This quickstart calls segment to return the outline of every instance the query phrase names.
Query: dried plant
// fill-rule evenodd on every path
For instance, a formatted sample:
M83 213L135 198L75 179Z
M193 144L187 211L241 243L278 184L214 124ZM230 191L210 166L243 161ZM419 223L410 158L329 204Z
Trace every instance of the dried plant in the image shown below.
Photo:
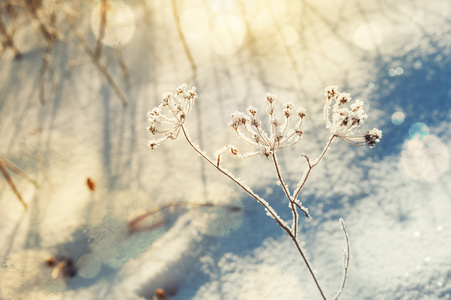
M306 182L312 170L322 159L331 146L334 139L338 138L350 144L358 146L367 145L372 149L382 136L382 132L376 128L361 134L356 131L364 122L368 116L364 112L361 100L356 100L348 109L347 104L351 99L349 94L339 92L337 87L329 87L325 89L326 102L324 109L324 118L331 135L324 149L318 158L312 161L307 155L301 155L307 160L307 166L295 189L291 192L282 177L277 157L277 150L295 145L300 140L303 134L302 125L307 111L303 108L295 109L294 104L290 103L283 104L283 122L275 114L275 96L271 94L266 95L267 106L266 111L269 122L269 133L265 132L256 109L252 107L247 108L248 114L241 112L236 112L231 115L232 120L229 124L241 140L255 147L256 151L243 154L234 146L225 147L215 153L216 160L211 159L192 141L184 124L189 113L194 105L197 95L194 87L187 91L187 85L183 84L177 89L175 94L165 93L161 104L148 112L148 130L153 134L162 137L148 141L149 148L154 149L167 140L176 138L181 131L191 148L211 165L234 182L264 207L266 211L291 238L308 269L323 299L326 297L305 254L298 237L299 219L299 210L310 219L308 208L304 207L298 197ZM228 153L240 158L245 158L253 156L261 156L272 160L278 180L286 196L292 212L292 219L291 226L283 219L277 213L267 202L244 183L227 170L221 166L221 155ZM344 232L347 247L344 262L344 273L339 290L333 299L338 299L342 292L346 282L350 253L350 244L344 221L340 218L340 223ZM331 118L329 116L331 101L335 101ZM294 116L295 120L294 126L289 127Z
M1 156L0 157L0 170L2 173L5 179L11 187L13 191L17 197L20 203L23 205L24 209L28 209L28 206L24 200L13 182L12 178L9 174L8 169L9 169L31 183L37 188L39 186L37 182L30 177L25 173L18 167L10 161L5 158Z

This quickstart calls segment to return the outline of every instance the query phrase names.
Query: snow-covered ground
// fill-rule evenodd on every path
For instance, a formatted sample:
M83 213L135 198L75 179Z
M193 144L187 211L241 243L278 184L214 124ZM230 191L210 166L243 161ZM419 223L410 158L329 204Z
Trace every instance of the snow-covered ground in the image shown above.
M38 183L38 188L9 168L10 176L28 207L25 211L7 181L0 175L0 299L158 299L154 291L162 288L170 299L320 299L320 294L289 236L267 215L262 206L198 156L182 138L166 142L153 151L148 148L147 111L160 104L162 93L173 92L183 82L196 87L199 98L186 123L192 138L211 157L219 148L239 142L228 124L231 112L245 111L249 104L263 111L266 92L276 93L280 104L288 100L307 109L302 142L279 153L284 180L293 188L307 166L301 154L318 157L330 136L323 119L324 88L333 84L363 100L368 117L363 128L381 128L384 136L374 149L351 146L338 140L314 170L300 196L313 219L301 219L300 238L328 299L338 292L343 271L343 250L346 246L339 219L344 218L352 244L348 280L340 299L451 299L451 176L449 156L451 149L451 2L447 0L428 1L296 0L112 1L107 5L111 22L106 26L102 50L97 66L69 23L70 18L94 54L98 41L100 1L46 1L41 1L44 8L55 7L58 38L50 54L50 65L41 82L41 67L48 43L36 16L23 10L16 23L0 3L0 19L9 30L19 23L13 40L22 57L17 60L5 41L0 49L0 156L16 165ZM269 202L282 218L290 220L291 213L272 166L263 156L240 160L225 154L222 164ZM129 232L128 223L149 210L168 206L142 221L134 232ZM104 74L103 66L129 102L126 107ZM36 13L47 26L51 9ZM96 184L92 191L87 184L88 178ZM215 206L199 206L207 201Z

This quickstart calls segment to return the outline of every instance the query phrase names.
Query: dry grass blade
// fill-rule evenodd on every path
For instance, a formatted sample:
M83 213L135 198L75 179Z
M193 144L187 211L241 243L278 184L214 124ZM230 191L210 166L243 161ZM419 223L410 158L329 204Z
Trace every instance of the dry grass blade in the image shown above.
M0 158L0 169L4 177L11 187L13 191L16 195L21 204L25 207L23 208L27 210L28 206L23 199L20 194L13 182L8 172L5 161L1 156Z
M157 213L166 209L177 207L221 207L226 209L231 212L236 212L241 210L241 207L233 205L216 205L212 203L208 202L200 203L192 203L186 202L180 201L182 202L172 202L149 210L135 218L128 223L130 233L134 233L139 231L148 230L152 230L164 225L164 221L160 221L155 223L150 226L143 228L139 227L139 223Z
M25 173L18 167L10 161L4 158L2 158L3 161L5 166L18 175L27 180L31 183L37 188L39 187L38 183L30 177Z

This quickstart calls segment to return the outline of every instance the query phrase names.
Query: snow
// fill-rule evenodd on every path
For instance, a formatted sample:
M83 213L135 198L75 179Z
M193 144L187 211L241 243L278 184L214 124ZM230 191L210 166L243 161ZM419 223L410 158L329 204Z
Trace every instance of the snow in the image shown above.
M335 85L362 101L368 117L361 129L381 128L384 136L374 148L354 147L336 139L323 159L312 171L299 199L309 210L311 221L301 215L299 239L329 300L339 291L343 269L343 250L347 249L339 218L344 218L351 245L348 279L340 299L451 299L451 176L449 155L451 147L451 3L446 0L432 1L312 1L154 1L111 1L115 23L108 28L99 60L129 101L126 107L79 42L59 6L55 26L63 40L56 39L48 70L40 86L41 67L48 43L36 18L22 7L16 24L0 5L0 19L10 31L15 23L14 43L22 55L18 60L2 38L0 49L0 156L16 165L38 183L37 187L8 168L10 176L28 207L25 211L7 181L0 177L0 299L156 299L155 291L162 288L170 299L321 299L313 280L290 238L255 200L193 151L181 135L151 151L148 147L147 112L161 103L161 96L186 82L190 88L195 85L198 98L185 123L192 141L216 162L215 152L233 143L243 153L248 152L228 124L232 113L251 106L263 113L265 93L275 93L280 104L287 102L308 109L302 125L303 135L299 143L277 153L284 183L295 188L308 164L302 154L314 161L325 148L330 134L323 119L324 87ZM271 161L261 156L241 159L224 152L219 165L254 190L291 226L291 212ZM101 10L100 1L65 2L80 32L94 51L101 19L94 17ZM38 15L48 23L51 10L41 10ZM130 227L130 222L150 211L150 215ZM60 5L49 0L41 2L44 8ZM39 91L43 86L46 93L42 104ZM92 191L87 185L88 178L96 184ZM118 10L126 6L123 20Z

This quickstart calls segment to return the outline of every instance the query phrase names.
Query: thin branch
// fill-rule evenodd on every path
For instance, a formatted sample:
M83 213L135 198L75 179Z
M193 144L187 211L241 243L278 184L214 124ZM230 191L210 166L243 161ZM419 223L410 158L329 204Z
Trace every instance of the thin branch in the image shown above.
M337 300L342 293L347 279L347 276L350 258L350 244L349 237L348 233L346 229L344 220L341 217L339 221L342 227L345 236L346 244L346 250L344 254L344 268L342 282L341 286L337 294L334 298L334 300Z
M106 24L107 20L106 16L107 12L108 4L105 0L101 0L100 7L100 12L101 20L98 35L96 46L94 53L95 53L95 58L98 59L101 57L102 49L103 48L102 41L104 37Z
M304 173L303 177L301 179L298 184L298 186L295 191L294 194L293 199L295 200L304 186L309 176L312 169L319 163L326 153L330 147L335 137L336 136L332 135L329 140L326 146L321 154L313 164L311 163L309 159L305 154L301 156L305 157L308 163L308 167Z
M301 246L295 237L289 233L290 236L304 261L310 273L313 278L316 285L323 299L326 300L326 299L325 295L320 286L315 274L314 275L313 268L305 255L305 251Z
M293 218L293 225L292 229L294 237L295 238L297 237L298 223L298 214L296 208L296 206L292 200L290 193L287 186L286 185L283 180L277 158L276 154L275 152L272 156L277 176L282 187L288 200L289 200L292 212Z
M194 76L196 77L197 67L195 63L194 59L188 45L184 34L182 30L181 22L180 21L180 17L177 5L176 0L172 0L171 2L172 4L172 8L177 29L178 33L184 49L186 55L190 64Z
M31 183L37 188L39 187L38 183L21 170L21 169L10 161L5 158L2 158L4 165L12 171L17 174L23 178L27 180Z
M129 230L130 234L138 231L142 231L142 229L136 227L139 223L155 214L156 213L164 210L169 208L178 207L224 207L232 211L238 211L241 209L239 206L229 205L216 205L212 203L208 202L202 203L194 203L179 201L181 202L174 202L163 205L149 210L133 219L128 223ZM163 222L158 222L146 229L147 230L151 230L159 227L165 223Z
M56 35L50 35L49 34L47 47L44 56L40 72L39 79L39 99L42 106L45 102L45 76L49 69L50 64L51 60L51 53L53 49L56 39ZM55 12L53 11L51 18L52 26L55 26Z
M264 199L260 197L256 194L248 187L243 184L230 173L224 169L219 166L213 161L206 156L198 147L194 145L189 137L185 128L182 124L181 128L185 138L190 146L205 160L219 171L230 179L252 197L258 201L265 209L270 216L280 225L283 229L291 234L291 232L288 226L277 214Z
M90 47L87 42L83 37L78 30L77 26L72 18L66 10L67 9L63 9L64 13L69 24L73 32L85 51L90 57L92 62L102 74L105 78L115 93L118 97L124 107L128 106L128 101L123 93L119 87L108 72L104 65L103 65L95 55L95 54Z
M17 48L14 43L13 37L8 31L5 24L3 22L0 17L0 34L3 35L4 39L3 43L2 43L5 50L9 47L11 48L14 53L15 58L18 59L21 57L21 53L20 52ZM0 16L1 18L1 13Z
M13 182L8 172L5 161L1 156L0 158L0 169L4 177L11 187L13 191L22 205L23 205L24 209L27 210L28 206L23 199L20 194Z

